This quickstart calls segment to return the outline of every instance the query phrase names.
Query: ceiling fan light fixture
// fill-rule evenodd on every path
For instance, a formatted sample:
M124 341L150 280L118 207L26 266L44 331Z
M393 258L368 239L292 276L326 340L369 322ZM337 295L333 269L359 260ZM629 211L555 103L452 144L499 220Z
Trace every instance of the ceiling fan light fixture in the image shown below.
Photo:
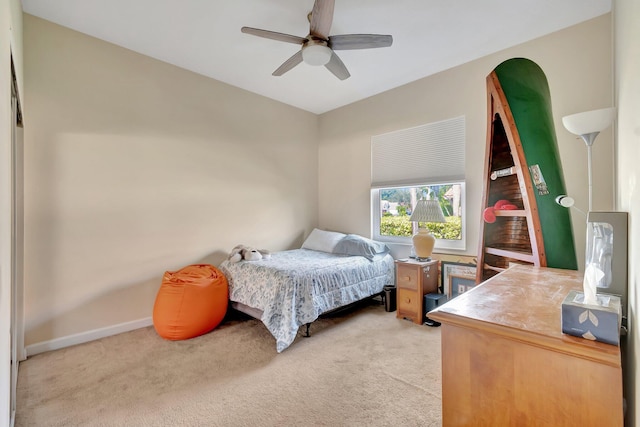
M302 47L296 53L282 63L271 75L276 76L281 76L303 62L313 66L325 66L327 70L340 80L344 80L350 77L350 73L340 58L334 51L377 48L388 47L392 45L393 39L392 35L370 34L343 34L335 36L330 35L334 12L335 0L314 0L312 10L307 16L309 23L309 32L307 36L303 37L250 27L242 27L240 32L268 39L294 44Z
M321 66L325 65L330 61L332 54L332 50L328 47L324 45L318 44L314 44L302 47L302 53L303 61L308 64L314 66Z

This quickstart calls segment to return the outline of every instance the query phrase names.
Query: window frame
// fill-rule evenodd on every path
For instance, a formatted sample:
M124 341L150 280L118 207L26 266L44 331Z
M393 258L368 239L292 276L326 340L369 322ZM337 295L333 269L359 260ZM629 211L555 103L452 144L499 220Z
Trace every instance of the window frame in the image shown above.
M388 236L380 234L381 215L380 196L380 192L387 189L398 188L423 187L428 186L458 184L461 186L460 202L461 216L461 237L459 240L437 239L434 247L434 251L466 251L466 183L463 179L445 182L434 182L422 183L411 185L403 185L375 188L371 189L372 234L373 239L379 241L392 244L407 245L412 245L411 236L404 237L398 236Z

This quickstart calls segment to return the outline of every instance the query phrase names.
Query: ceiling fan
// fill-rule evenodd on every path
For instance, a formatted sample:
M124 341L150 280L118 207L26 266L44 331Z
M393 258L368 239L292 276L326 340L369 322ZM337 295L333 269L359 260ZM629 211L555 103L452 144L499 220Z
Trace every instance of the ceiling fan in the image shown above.
M301 45L301 50L288 59L271 74L275 76L280 76L289 71L303 61L308 64L318 66L323 65L339 79L344 80L351 76L344 64L334 51L388 47L392 45L393 39L391 35L366 34L353 34L328 36L332 24L335 0L315 0L313 8L308 17L310 24L309 36L303 37L249 27L242 27L241 32L265 38Z

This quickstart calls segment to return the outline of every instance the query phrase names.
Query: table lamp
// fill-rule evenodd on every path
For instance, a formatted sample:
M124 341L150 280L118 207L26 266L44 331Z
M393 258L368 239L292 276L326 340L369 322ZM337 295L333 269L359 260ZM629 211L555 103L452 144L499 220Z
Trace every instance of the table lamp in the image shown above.
M417 260L429 260L435 244L435 237L431 234L427 228L419 228L420 223L445 223L445 218L439 203L437 200L419 200L416 205L411 215L409 220L418 223L418 232L412 237L415 254Z

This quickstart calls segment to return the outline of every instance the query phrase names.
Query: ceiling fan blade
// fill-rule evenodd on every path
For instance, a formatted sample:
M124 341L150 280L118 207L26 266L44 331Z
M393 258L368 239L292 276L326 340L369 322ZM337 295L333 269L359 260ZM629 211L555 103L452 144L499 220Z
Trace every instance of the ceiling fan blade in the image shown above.
M311 15L310 26L310 34L325 40L328 39L332 23L334 11L335 0L315 0Z
M241 32L244 33L270 39L296 44L303 44L308 39L292 35L276 32L260 29L245 26L241 28Z
M350 34L348 35L337 35L329 37L329 47L335 50L344 50L363 49L388 47L392 45L393 41L393 37L390 35L366 34Z
M303 61L302 52L301 50L288 59L279 67L271 74L274 76L280 76L293 68L299 64Z
M325 66L328 70L332 72L335 76L341 80L344 80L350 77L350 74L346 67L339 57L333 52L330 60Z

